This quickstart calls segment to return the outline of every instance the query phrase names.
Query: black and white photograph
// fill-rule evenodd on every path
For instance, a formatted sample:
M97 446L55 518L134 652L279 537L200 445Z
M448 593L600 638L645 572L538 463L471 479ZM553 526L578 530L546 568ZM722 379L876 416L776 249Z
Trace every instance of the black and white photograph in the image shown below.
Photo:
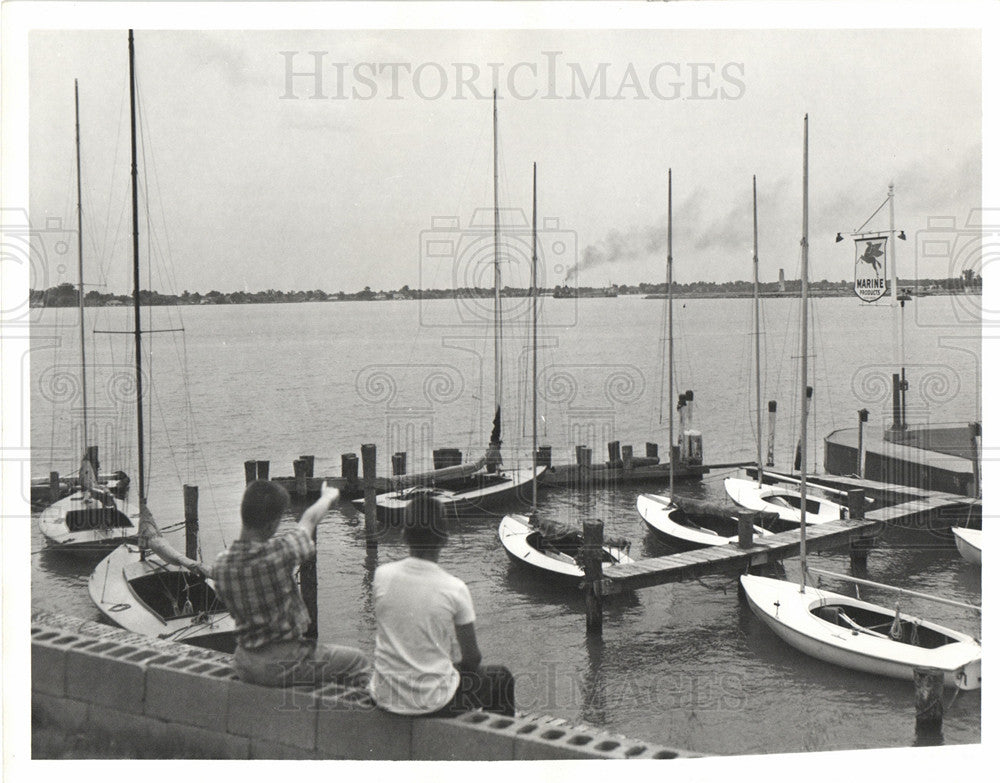
M2 364L4 772L28 774L46 760L144 760L442 761L384 768L391 775L599 774L577 766L465 767L442 762L662 760L680 776L900 773L923 780L986 764L990 713L983 683L984 508L996 479L987 410L996 376L988 262L997 258L1000 204L995 181L997 6L986 3L844 2L196 3L3 3ZM369 775L381 766L343 766L344 774Z

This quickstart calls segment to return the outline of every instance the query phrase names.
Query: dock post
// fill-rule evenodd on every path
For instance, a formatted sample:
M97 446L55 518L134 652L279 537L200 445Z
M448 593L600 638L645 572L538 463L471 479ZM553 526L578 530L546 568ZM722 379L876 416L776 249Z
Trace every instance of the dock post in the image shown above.
M849 550L850 563L852 572L859 574L865 573L867 569L867 561L868 553L874 543L874 538L869 536L854 538L850 541ZM865 519L865 497L863 489L852 489L847 491L847 500L848 518L856 521Z
M622 459L620 441L608 441L608 467L613 469L622 467Z
M88 460L93 468L95 475L98 473L100 465L99 458L99 447L95 445L91 446L87 446L85 450L86 459Z
M307 464L305 460L301 458L293 461L293 472L295 479L295 492L298 497L305 498L307 494L307 478L306 474L307 468Z
M377 518L376 513L375 488L376 466L376 444L363 444L361 448L361 456L364 486L364 506L366 549L371 550L377 549L376 525Z
M654 442L646 442L645 446L646 450L646 457L648 458L655 459L658 464L659 461L658 444Z
M849 519L854 520L863 520L865 517L865 505L866 501L863 488L852 489L847 491L847 504Z
M185 540L185 555L192 560L199 560L198 551L198 501L199 491L197 486L191 485L183 485L184 512Z
M918 739L925 741L929 740L933 741L941 739L942 732L943 710L942 700L944 679L944 670L930 668L916 667L913 672L915 691L916 721L916 732Z
M893 421L891 429L894 431L898 431L902 430L900 408L900 401L901 389L900 376L897 372L892 374L892 417Z
M358 475L358 457L356 453L343 453L341 456L341 464L342 462L341 473L342 477L346 479L348 484L357 481Z
M305 477L312 478L314 474L315 457L311 455L300 456L300 460L304 462Z
M624 470L629 471L633 468L633 446L629 445L623 445L621 448L622 466Z
M263 460L258 460L256 463L256 479L265 481L269 480L269 461Z
M776 424L777 400L770 400L768 403L768 426L767 445L765 467L774 467L774 452Z
M600 582L603 577L601 558L604 542L604 524L602 520L583 522L583 544L580 555L585 576L586 620L586 635L591 636L601 636L603 631L603 599L600 588Z
M406 472L407 452L397 452L392 455L391 464L392 462L392 475L395 476L404 475Z
M49 475L49 487L50 503L54 503L60 499L60 477L58 471L52 471Z
M858 410L858 446L857 469L857 474L859 478L864 479L865 475L864 425L868 421L869 411L865 409Z
M968 426L971 440L973 476L973 497L979 497L981 493L981 481L978 438L981 436L981 426L979 422L970 422Z
M244 462L245 478L245 485L248 485L257 479L257 462L253 460L248 460Z
M742 511L738 513L738 536L739 548L745 549L753 547L754 530L754 526L759 520L760 512L750 511Z

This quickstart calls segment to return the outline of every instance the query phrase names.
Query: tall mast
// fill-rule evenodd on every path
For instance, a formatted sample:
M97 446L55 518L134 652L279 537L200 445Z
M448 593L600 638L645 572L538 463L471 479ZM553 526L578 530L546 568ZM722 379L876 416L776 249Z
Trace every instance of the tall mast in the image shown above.
M668 168L668 185L667 264L668 310L668 384L669 422L668 429L669 445L668 449L669 457L669 489L671 500L674 496L674 480L675 476L674 455L674 433L673 418L674 398L673 333L673 311L672 242L672 170Z
M499 442L501 396L502 384L500 355L501 347L501 332L502 326L500 310L500 288L501 284L500 261L499 186L498 163L498 128L497 105L497 90L494 88L493 99L493 189L494 211L494 372L495 388L494 399L496 412L495 417L494 432Z
M807 458L807 424L808 346L808 166L808 114L804 118L802 238L801 242L802 252L801 312L802 316L801 331L801 365L802 369L800 394L801 408L801 453L802 457L800 479L800 557L801 561L800 592L804 592L807 565L806 558L806 532Z
M133 295L137 428L138 466L138 496L141 508L146 502L146 492L144 458L144 449L142 371L142 348L139 293L140 283L138 234L138 210L136 100L133 32L130 28L128 36L129 52L130 108L131 132L131 172L132 206L133 282Z
M762 486L763 467L762 446L762 417L760 345L759 288L758 230L756 176L754 174L753 181L753 289L754 311L754 342L755 364L756 402L757 454L757 471L758 487Z
M532 515L536 513L537 505L537 355L537 204L537 163L533 163L532 237L531 293L532 297Z
M78 281L80 349L81 363L81 377L83 416L83 440L84 452L87 448L89 435L86 366L85 332L84 311L84 298L82 222L81 167L78 81L74 79L75 115L75 130L77 193L77 207Z

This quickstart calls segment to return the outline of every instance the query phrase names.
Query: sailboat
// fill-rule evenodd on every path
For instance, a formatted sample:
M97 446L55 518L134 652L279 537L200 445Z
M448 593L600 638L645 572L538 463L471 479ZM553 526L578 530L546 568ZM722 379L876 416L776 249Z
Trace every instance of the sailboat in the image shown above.
M755 478L741 477L727 477L723 482L726 492L736 504L749 510L775 513L781 521L794 525L798 522L800 514L800 496L780 486L765 483L762 452L762 407L761 390L759 274L756 176L753 180L753 264L754 344L756 391L757 459ZM803 501L806 514L806 524L819 524L840 519L844 510L841 505L821 496L811 495L805 497ZM804 405L807 412L812 390L808 385L805 390ZM802 446L799 451L803 473L805 473L805 452Z
M544 473L547 466L534 464L531 468L501 469L501 393L503 385L501 354L502 322L500 303L501 280L500 265L500 225L497 128L497 96L494 90L493 111L494 318L494 391L495 411L489 444L485 456L478 462L465 467L456 474L442 475L435 471L425 475L417 481L405 482L406 477L399 477L399 487L376 496L376 514L381 521L397 521L410 505L416 495L429 496L445 514L456 516L485 509L515 500L531 481ZM359 498L352 502L359 508L363 508L364 500Z
M931 667L948 672L949 682L958 689L971 690L981 688L981 644L971 636L900 612L830 591L807 586L806 581L809 572L806 548L806 506L807 478L803 469L800 482L800 550L801 572L799 583L746 574L740 577L741 588L753 613L787 643L806 654L843 667L888 677L911 679L915 667ZM808 315L808 118L806 114L804 129L803 190L801 384L802 388L801 423L802 453L806 454L807 418L805 395L808 368L807 337ZM868 581L812 569L812 573L820 573L857 583L885 587Z
M136 536L138 521L138 510L116 495L111 488L98 482L96 447L87 448L82 461L78 478L75 484L67 486L65 495L43 509L38 520L38 526L48 547L62 551L89 553L107 551ZM77 196L78 284L83 433L85 444L89 436L86 367L84 288L83 268L79 101L78 83L74 81L76 144ZM123 483L127 488L127 476Z
M974 528L965 528L953 527L952 530L958 551L962 558L972 563L982 565L982 531Z
M138 199L136 129L135 62L133 33L129 30L129 57L131 132L131 153L134 340L136 386L139 523L137 544L126 543L119 546L98 564L88 581L88 591L97 608L112 622L133 632L158 638L191 643L231 653L235 647L235 622L216 594L212 580L180 564L192 561L176 552L162 537L147 507L144 458L144 437L141 309L138 240Z
M537 296L537 163L533 168L532 249L531 285L532 307L532 507L530 515L512 514L504 516L499 525L498 534L502 545L512 561L525 565L549 577L578 583L585 575L577 560L583 545L582 533L571 526L542 520L537 516L537 488L539 472L537 468ZM602 553L602 566L634 562L628 555L629 543L623 540L610 540L605 543Z

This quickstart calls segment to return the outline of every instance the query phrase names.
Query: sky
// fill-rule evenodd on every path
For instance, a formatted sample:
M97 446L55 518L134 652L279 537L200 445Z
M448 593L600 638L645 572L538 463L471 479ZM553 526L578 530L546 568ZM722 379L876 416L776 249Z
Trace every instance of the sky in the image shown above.
M439 287L486 279L492 198L491 88L498 87L500 201L507 242L515 246L504 267L505 283L526 284L532 164L537 163L542 285L658 282L665 278L668 170L672 170L674 278L679 282L751 278L751 182L758 175L760 275L765 280L798 276L802 215L803 114L809 113L810 278L850 279L854 260L852 243L834 244L836 232L851 233L884 201L889 183L895 183L895 224L913 238L934 217L954 217L960 226L981 201L981 36L976 30L498 30L136 31L135 39L141 134L140 165L142 247L154 257L150 287L162 291L344 290ZM29 35L29 182L32 225L54 219L75 228L73 81L79 79L86 276L114 293L130 290L127 32L121 31L37 30ZM50 263L34 271L32 287L76 281L75 264ZM914 274L915 243L897 243L900 277ZM955 274L943 260L940 271L921 264L922 276ZM869 228L889 228L887 207Z

